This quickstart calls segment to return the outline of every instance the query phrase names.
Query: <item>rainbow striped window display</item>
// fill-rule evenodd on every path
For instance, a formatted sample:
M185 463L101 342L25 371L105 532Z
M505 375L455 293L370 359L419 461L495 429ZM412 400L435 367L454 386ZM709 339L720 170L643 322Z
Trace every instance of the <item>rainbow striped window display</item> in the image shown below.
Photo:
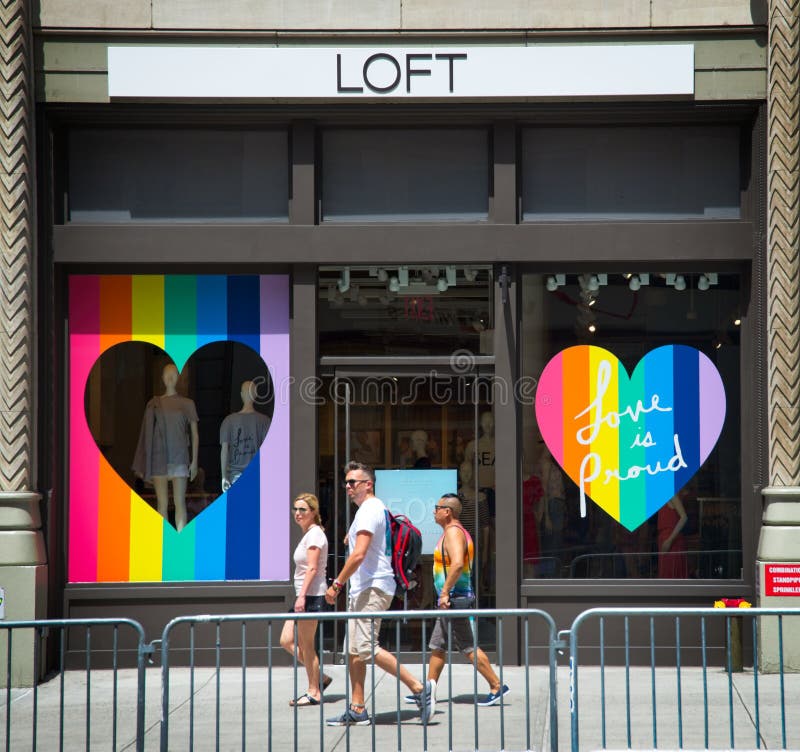
M69 278L69 443L68 580L72 583L251 580L287 580L289 573L289 406L278 387L289 379L289 281L287 275L74 275ZM272 377L276 396L270 430L258 454L230 490L220 496L179 533L121 478L102 454L90 431L85 412L85 388L93 365L107 349L124 342L148 342L164 350L181 370L194 351L210 342L240 342L260 354Z

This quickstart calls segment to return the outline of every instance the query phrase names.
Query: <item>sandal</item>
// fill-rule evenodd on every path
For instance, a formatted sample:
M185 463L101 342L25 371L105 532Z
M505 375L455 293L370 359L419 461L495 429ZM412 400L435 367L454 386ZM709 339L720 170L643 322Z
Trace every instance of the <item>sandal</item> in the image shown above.
M307 706L316 706L320 705L320 701L316 699L312 696L307 693L305 693L294 700L290 700L289 705L292 706L302 707Z
M321 687L323 691L332 683L333 679L332 677L327 675L323 674L322 687Z

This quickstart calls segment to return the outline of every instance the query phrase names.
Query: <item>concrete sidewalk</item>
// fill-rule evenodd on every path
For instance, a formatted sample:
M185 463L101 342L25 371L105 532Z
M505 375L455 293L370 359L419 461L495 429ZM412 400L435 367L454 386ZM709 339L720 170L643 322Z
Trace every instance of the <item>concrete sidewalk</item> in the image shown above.
M400 750L501 750L549 750L549 673L545 667L533 667L528 675L530 693L526 700L525 668L513 667L503 669L503 680L512 690L503 706L475 707L471 666L459 663L452 668L452 694L446 671L438 688L436 714L427 728L422 726L415 707L401 702L408 690L380 671L375 672L375 693L368 696L368 710L376 722L370 727L325 727L323 719L341 714L345 708L345 667L325 667L334 680L321 706L291 710L287 700L296 693L292 668L273 668L271 682L266 668L232 669L196 668L192 693L188 668L170 670L169 750L216 749L230 750L251 749ZM61 709L61 677L57 677L33 690L11 690L10 749L32 750L34 699L37 707L36 744L39 750L59 750L59 730L63 718L64 749L135 749L136 673L126 669L118 673L116 716L113 701L113 674L109 671L92 671L89 683L84 671L65 674L63 715ZM753 672L735 673L729 685L728 674L717 667L707 671L707 701L704 697L701 668L683 668L680 675L684 749L704 749L707 707L709 747L756 749L755 723L758 714L762 748L781 748L780 684L778 675L759 675L757 709ZM625 668L613 667L605 670L605 745L612 749L628 748L628 716L632 749L653 749L653 690L649 667L631 667L627 696ZM600 669L596 667L579 668L580 749L597 749L603 746ZM655 685L657 746L662 749L679 748L677 675L674 668L657 668ZM161 688L160 669L153 667L146 672L146 750L159 749ZM784 676L787 746L800 750L800 674ZM571 749L568 668L558 670L559 750ZM6 749L7 695L0 690L0 749ZM478 677L478 693L483 697L487 687ZM424 673L421 665L408 666L417 675ZM734 741L729 737L732 711ZM306 688L298 675L299 692Z

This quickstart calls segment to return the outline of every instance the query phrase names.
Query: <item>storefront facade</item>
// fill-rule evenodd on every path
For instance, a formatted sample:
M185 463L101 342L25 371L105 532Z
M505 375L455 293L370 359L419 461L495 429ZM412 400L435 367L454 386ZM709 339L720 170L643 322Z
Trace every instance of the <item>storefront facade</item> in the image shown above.
M565 623L588 605L708 605L719 596L755 598L763 487L770 486L767 317L768 223L767 21L749 3L667 10L559 11L559 18L432 17L421 7L399 19L362 17L253 19L230 10L183 17L180 4L157 4L141 18L67 20L59 3L43 3L33 39L36 64L37 241L31 263L37 274L36 429L29 487L47 491L48 614L55 616L131 615L155 632L177 614L287 610L295 535L288 504L301 490L318 493L331 545L331 569L345 556L339 544L350 515L340 483L345 459L360 459L379 468L378 493L397 500L430 538L429 509L408 495L459 489L478 548L476 583L484 606L543 608ZM156 491L130 470L147 404L163 391L162 368L172 361L180 371L178 392L193 400L199 417L199 479L160 516ZM270 429L239 479L223 493L219 425L241 407L240 384L252 380ZM567 430L579 414L592 438ZM518 635L507 635L506 656L518 656ZM430 606L425 586L414 596L414 607ZM603 402L608 389L620 391L616 403Z

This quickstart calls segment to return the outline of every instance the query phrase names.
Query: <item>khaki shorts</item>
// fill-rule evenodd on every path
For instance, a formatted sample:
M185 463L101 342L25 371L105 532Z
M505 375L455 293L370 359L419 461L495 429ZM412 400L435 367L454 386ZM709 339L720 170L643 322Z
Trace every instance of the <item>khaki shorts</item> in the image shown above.
M374 648L376 653L379 648L378 637L382 619L350 619L348 623L349 655L358 655L362 660L369 661L372 655L372 646L373 634L375 643ZM349 599L348 612L375 612L386 611L391 604L393 596L375 587L366 589Z

